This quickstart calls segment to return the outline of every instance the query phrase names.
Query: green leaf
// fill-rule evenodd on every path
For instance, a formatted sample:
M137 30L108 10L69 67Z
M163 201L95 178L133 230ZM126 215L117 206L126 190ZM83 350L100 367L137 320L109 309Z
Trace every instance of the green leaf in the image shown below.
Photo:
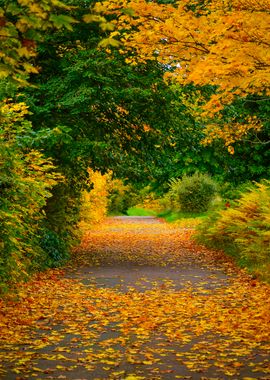
M53 23L55 27L59 29L64 27L65 28L69 30L73 30L72 25L74 23L75 23L79 22L72 17L64 15L60 15L52 14L51 16L50 14L49 20Z

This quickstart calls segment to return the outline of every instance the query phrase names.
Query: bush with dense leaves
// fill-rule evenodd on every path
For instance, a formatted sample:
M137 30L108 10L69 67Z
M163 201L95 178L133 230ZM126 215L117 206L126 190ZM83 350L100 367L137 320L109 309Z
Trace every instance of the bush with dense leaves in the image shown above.
M141 189L138 193L139 204L137 202L136 207L144 209L149 211L153 211L155 213L159 213L164 210L162 209L164 208L160 197L152 188L150 185L148 185Z
M108 198L109 192L108 190L110 178L110 173L105 174L101 174L99 171L95 171L89 168L88 173L89 177L88 182L89 187L92 187L92 189L87 191L83 191L82 195L80 211L80 225L83 229L84 227L88 228L89 224L93 224L101 222L105 218L107 214L108 208Z
M197 239L201 242L210 246L227 250L229 252L233 252L242 265L250 267L261 275L269 278L270 260L270 181L265 181L262 183L258 183L243 193L238 202L233 206L214 214L201 225L198 232Z
M166 195L167 203L171 203L173 209L177 209L186 212L202 212L207 211L217 192L217 187L215 182L210 176L206 174L202 174L197 172L191 176L185 176L181 179L175 179L170 181L170 188L168 194Z
M3 103L0 108L1 118L0 143L0 226L1 233L0 240L0 282L1 290L5 290L7 282L14 283L28 276L28 274L40 268L46 260L46 255L39 244L39 232L42 227L45 216L43 209L47 200L51 195L51 189L61 177L57 174L51 160L46 158L38 151L23 147L22 139L31 129L31 123L24 121L24 115L28 111L24 103L15 104Z
M40 239L39 244L42 249L46 254L42 257L46 260L45 267L58 267L62 265L69 257L69 251L64 239L63 239L55 232L47 228L42 228L42 231L40 233Z
M139 192L130 184L125 184L123 180L116 178L115 179L111 178L109 185L109 203L108 208L109 214L115 215L122 214L126 214L128 209L136 205L141 199Z

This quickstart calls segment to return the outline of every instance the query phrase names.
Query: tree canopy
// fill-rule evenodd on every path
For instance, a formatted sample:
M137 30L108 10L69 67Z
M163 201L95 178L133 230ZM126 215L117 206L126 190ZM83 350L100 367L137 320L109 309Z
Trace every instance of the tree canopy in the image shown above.
M256 1L251 0L245 1L240 0L199 2L187 0L170 4L160 4L156 2L148 2L144 0L135 1L129 0L120 2L112 0L97 3L95 7L96 12L111 15L116 15L113 21L115 29L110 36L121 43L123 52L128 53L127 62L134 64L148 60L155 60L174 69L165 72L165 80L177 82L182 85L192 83L198 86L212 85L215 89L210 97L206 97L201 108L200 117L207 122L206 132L209 137L209 142L216 138L223 138L230 146L230 141L242 139L249 129L260 130L264 125L264 121L253 117L248 117L240 122L236 119L227 124L224 130L217 121L226 104L231 104L235 99L255 94L257 102L269 97L270 71L269 59L270 53L270 29L270 13L269 2L264 0Z

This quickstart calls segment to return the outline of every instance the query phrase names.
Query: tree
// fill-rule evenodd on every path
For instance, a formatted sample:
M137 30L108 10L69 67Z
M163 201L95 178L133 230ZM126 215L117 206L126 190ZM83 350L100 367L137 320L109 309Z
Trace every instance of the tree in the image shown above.
M257 1L251 0L247 2L242 0L201 2L186 0L173 4L160 4L143 0L119 2L112 0L96 4L96 12L117 15L116 25L118 30L111 32L111 36L121 42L123 50L129 54L127 61L132 64L149 60L154 60L174 68L165 72L165 79L185 85L191 83L200 86L212 85L214 89L212 95L206 99L199 116L204 122L212 125L206 130L212 140L216 136L228 142L227 135L216 121L225 104L230 104L240 97L244 98L254 93L259 100L269 97L270 73L269 57L270 35L269 31L270 19L270 4L263 0ZM234 133L235 139L239 140L252 128L258 131L264 126L263 120L248 118L240 124L236 121L226 127Z
M113 169L118 176L131 177L136 181L155 156L155 145L159 145L161 130L165 129L169 121L170 115L168 100L170 91L162 80L163 68L152 62L138 67L132 67L125 63L124 58L115 50L110 58L105 52L98 49L98 43L104 39L104 33L94 24L87 25L81 24L75 26L72 33L59 32L48 36L46 40L40 45L37 63L42 69L40 75L31 79L36 88L29 88L25 97L33 114L31 118L36 130L58 128L58 132L62 137L62 146L58 140L56 146L49 139L46 148L47 154L55 159L61 167L72 168L72 177L81 175L89 165L98 170ZM40 146L44 147L44 140Z
M1 56L2 62L0 68L0 79L8 79L14 82L18 85L23 85L27 84L26 80L29 74L38 72L38 68L33 63L33 59L37 53L37 43L42 40L45 31L52 29L56 29L65 28L72 31L72 24L78 21L64 13L71 8L59 0L44 0L34 1L20 0L16 1L2 0L0 12L0 23L1 29L0 36Z
M71 8L60 1L56 0L27 1L23 0L2 0L0 14L0 38L1 54L0 77L0 158L1 163L0 178L0 217L1 231L0 248L1 252L0 263L0 285L8 281L15 282L33 271L56 263L46 247L45 251L40 243L40 238L45 232L45 217L44 208L53 188L64 178L55 172L55 168L50 157L45 157L41 152L33 147L40 138L45 138L46 130L40 134L33 131L31 123L27 120L28 108L26 104L18 100L18 89L29 84L27 80L30 75L38 72L38 68L34 64L33 60L37 52L37 44L49 29L65 27L71 30L71 24L76 21L64 13ZM48 136L52 137L53 133L46 132Z

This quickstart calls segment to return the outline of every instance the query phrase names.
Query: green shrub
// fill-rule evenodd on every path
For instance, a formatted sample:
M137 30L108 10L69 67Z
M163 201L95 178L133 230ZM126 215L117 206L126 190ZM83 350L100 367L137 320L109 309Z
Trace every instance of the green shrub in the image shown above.
M48 229L44 228L40 234L40 239L39 244L42 249L46 255L43 255L44 267L57 267L62 265L69 257L69 251L67 245L63 239L56 233Z
M202 174L197 172L191 176L185 176L181 179L171 180L169 192L167 196L170 200L173 208L186 212L202 212L207 211L216 194L217 190L216 184L210 176L206 174Z
M39 151L23 148L21 142L17 136L21 138L31 130L31 124L23 119L27 107L23 104L7 104L0 105L0 207L0 291L7 289L8 284L17 282L26 278L32 272L40 268L46 255L39 245L39 232L44 222L45 216L43 209L47 200L51 195L51 190L62 177L54 172L55 168L50 159L45 158Z
M45 229L47 229L57 234L59 240L61 240L61 244L68 250L79 242L81 233L78 226L80 216L81 196L81 192L74 185L72 188L72 184L67 177L65 181L58 184L51 189L51 197L47 199L44 211L46 216L44 222Z
M38 244L38 232L44 220L44 215L41 210L45 205L47 198L51 196L49 189L56 183L55 179L58 178L54 174L49 172L53 167L49 161L43 158L39 152L32 151L27 154L23 154L14 146L9 147L2 144L0 151L0 160L3 164L0 171L0 184L1 188L0 197L0 227L1 231L0 244L0 283L4 284L7 281L12 282L16 282L24 278L31 272L39 267L42 260L41 257L43 253Z

